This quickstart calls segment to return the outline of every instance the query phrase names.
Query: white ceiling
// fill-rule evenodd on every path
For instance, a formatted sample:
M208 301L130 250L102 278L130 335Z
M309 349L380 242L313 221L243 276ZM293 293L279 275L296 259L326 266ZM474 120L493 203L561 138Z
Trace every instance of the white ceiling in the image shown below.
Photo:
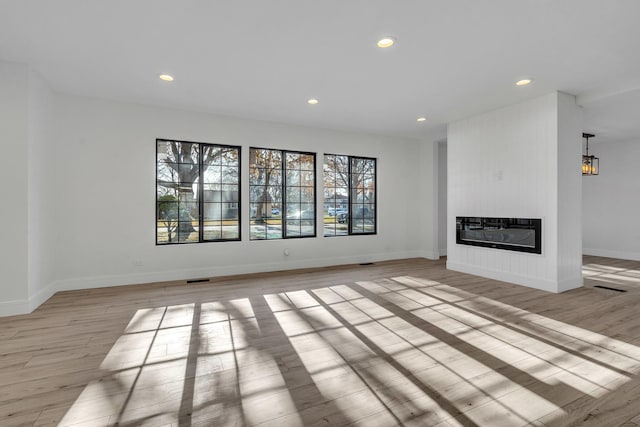
M587 129L597 134L601 130L616 139L640 136L640 84L640 0L277 0L0 0L0 59L31 64L56 91L111 99L211 112L225 115L352 131L420 138L442 130L451 121L558 90L577 95L587 111ZM397 45L384 51L374 45L384 34L397 37ZM512 83L525 75L536 80L528 87L517 87ZM159 81L158 74L170 73L177 79L169 84ZM310 96L321 100L315 107L305 104ZM415 119L423 115L429 119L420 125Z

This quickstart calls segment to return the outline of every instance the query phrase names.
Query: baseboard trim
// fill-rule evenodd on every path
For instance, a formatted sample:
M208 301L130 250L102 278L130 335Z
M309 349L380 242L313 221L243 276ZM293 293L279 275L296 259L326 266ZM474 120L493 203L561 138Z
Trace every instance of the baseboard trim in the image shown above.
M58 291L58 282L54 281L38 292L34 296L30 297L28 301L28 305L29 313L34 310L45 302Z
M628 252L614 251L603 249L583 248L583 254L585 255L605 257L611 258L622 259L627 260L640 261L640 253Z
M46 301L57 292L138 284L184 280L206 277L215 277L276 271L326 267L342 265L377 262L411 258L429 257L419 251L405 251L390 253L366 254L346 257L338 257L295 261L288 259L281 262L215 267L176 270L129 274L83 277L58 280L51 283L27 300L20 300L0 302L0 317L25 314L30 313Z
M365 263L409 258L424 257L421 253L412 251L391 253L369 254L354 256L295 261L287 260L281 262L213 267L173 270L133 274L96 276L68 279L58 281L57 291L64 291L147 283L195 279L205 277L217 277L224 276L309 268L315 268L341 265Z
M413 258L423 258L435 260L447 254L440 251L408 251L389 253L370 254L353 256L294 261L286 260L282 262L190 269L186 269L130 274L83 277L59 280L51 283L27 300L0 301L0 317L27 314L32 312L57 292L75 290L171 281L195 279L205 277L216 277L232 275L310 268L315 268ZM529 277L510 274L500 271L495 271L453 262L447 261L446 267L452 270L539 289L551 292L562 292L582 286L582 278L570 279L557 284ZM593 254L597 256L608 256L599 254Z
M54 281L39 291L33 296L28 299L8 301L0 301L0 317L29 314L46 301L58 291L58 282Z
M584 280L582 276L567 279L559 282L557 286L559 294L560 293L575 289L582 287L584 284Z
M25 299L26 300L20 300L4 301L0 302L0 317L4 317L18 315L26 314L30 313L29 306L29 301Z
M579 285L573 280L566 281L562 283L557 283L552 281L544 280L532 277L514 274L501 271L488 269L450 261L447 261L446 265L447 269L492 279L524 286L549 292L555 293L559 293L564 291L582 286L582 281Z
M438 260L440 256L440 253L437 251L422 251L420 257L421 257L432 260Z

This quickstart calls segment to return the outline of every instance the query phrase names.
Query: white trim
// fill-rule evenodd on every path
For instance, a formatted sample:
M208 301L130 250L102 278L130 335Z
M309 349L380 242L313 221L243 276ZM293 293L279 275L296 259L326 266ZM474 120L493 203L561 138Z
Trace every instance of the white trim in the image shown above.
M557 283L558 293L566 292L570 290L579 288L583 286L584 280L582 276L576 277L571 279L567 279Z
M74 290L115 286L193 279L207 277L215 277L244 274L324 267L411 258L422 257L422 253L406 252L372 254L356 256L298 261L289 261L270 263L189 269L172 270L146 273L119 275L85 277L60 280L57 289L59 291Z
M632 252L628 252L614 251L603 249L583 248L583 255L598 256L612 258L622 259L627 260L640 261L640 252L636 253Z
M28 314L34 311L39 306L46 301L58 291L58 282L54 281L28 299L8 301L0 301L0 317Z
M185 269L132 274L79 277L55 281L27 300L0 301L0 317L24 314L30 313L56 293L62 291L76 290L107 287L194 279L206 277L213 277L299 269L325 267L412 258L425 257L423 253L416 251L405 251L401 252L358 255L347 257L318 259L299 261L287 261L281 262L192 269Z
M0 317L12 316L16 315L27 314L29 313L29 304L28 300L15 300L11 301L6 301L0 302Z
M54 281L28 299L28 307L29 311L26 313L30 313L46 301L58 291L58 282Z
M440 256L439 252L437 251L422 251L420 257L422 257L431 260L438 260Z
M447 269L488 278L505 282L529 287L553 293L557 293L576 288L582 286L582 278L576 280L572 279L559 283L552 281L539 279L539 278L514 274L502 271L486 269L481 267L468 265L449 261L446 264Z
M447 256L447 248L440 248L439 251L439 255L442 256Z

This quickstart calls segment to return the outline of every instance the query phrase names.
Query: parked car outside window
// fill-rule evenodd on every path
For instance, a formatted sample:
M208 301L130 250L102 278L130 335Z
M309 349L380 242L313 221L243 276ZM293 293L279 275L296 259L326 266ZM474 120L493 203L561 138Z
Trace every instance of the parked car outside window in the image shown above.
M345 208L329 208L328 211L329 216L338 216L342 214L347 214L348 212L349 211Z

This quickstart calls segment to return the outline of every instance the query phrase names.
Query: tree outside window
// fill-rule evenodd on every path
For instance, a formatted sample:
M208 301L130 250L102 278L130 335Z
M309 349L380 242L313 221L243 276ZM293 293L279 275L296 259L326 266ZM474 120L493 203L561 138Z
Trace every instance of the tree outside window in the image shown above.
M315 154L309 153L259 148L250 148L250 240L264 240L290 238L311 237L316 236L315 191Z
M323 170L325 210L324 221L324 236L328 237L345 235L366 234L375 234L377 230L376 203L376 159L370 158L341 155L325 154Z
M240 147L170 140L157 139L156 144L156 245L170 244L215 241L240 240Z

